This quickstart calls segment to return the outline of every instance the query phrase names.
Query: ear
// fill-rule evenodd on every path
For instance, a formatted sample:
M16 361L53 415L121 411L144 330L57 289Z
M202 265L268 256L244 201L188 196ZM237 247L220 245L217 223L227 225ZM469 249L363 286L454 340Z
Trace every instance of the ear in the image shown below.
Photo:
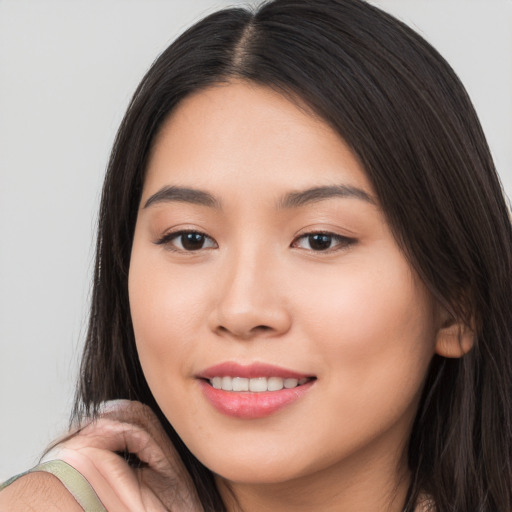
M436 338L435 351L438 355L448 358L458 358L462 357L466 354L473 348L475 341L475 333L473 328L462 321L454 318L445 310Z

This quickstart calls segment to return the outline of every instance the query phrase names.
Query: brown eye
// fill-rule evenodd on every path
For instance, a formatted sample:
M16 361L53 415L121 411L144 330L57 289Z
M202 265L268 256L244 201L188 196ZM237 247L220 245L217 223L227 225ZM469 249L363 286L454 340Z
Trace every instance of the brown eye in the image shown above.
M346 248L356 242L356 240L332 233L310 233L301 236L294 241L292 245L294 247L316 252L323 252L339 250Z
M185 233L178 236L176 241L180 240L182 248L188 251L193 251L198 250L203 248L207 237L203 234L197 233L191 232L193 233Z
M170 250L188 252L198 251L204 249L214 248L218 246L212 238L203 233L192 231L180 231L178 232L170 233L166 235L156 243L159 245L166 245Z
M314 234L308 236L308 242L311 249L317 251L321 251L326 250L330 248L333 241L333 236L326 234Z

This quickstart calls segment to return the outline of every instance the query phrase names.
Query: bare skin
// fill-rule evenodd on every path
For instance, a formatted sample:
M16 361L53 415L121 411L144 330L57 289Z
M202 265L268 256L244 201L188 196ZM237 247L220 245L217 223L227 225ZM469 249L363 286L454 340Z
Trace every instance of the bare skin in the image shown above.
M82 512L82 509L60 481L54 476L50 474L41 472L27 475L21 478L2 491L0 494L0 511L4 512L34 512L38 511L57 512Z
M152 411L146 406L137 402L120 401L109 403L109 408L98 418L64 441L60 443L45 456L46 460L60 459L66 462L79 471L90 483L107 510L118 512L198 512L202 509L190 479L180 459ZM66 511L83 510L57 478L46 473L35 473L24 476L0 493L0 503L5 510ZM137 455L144 464L142 468L132 468L115 452L126 452Z

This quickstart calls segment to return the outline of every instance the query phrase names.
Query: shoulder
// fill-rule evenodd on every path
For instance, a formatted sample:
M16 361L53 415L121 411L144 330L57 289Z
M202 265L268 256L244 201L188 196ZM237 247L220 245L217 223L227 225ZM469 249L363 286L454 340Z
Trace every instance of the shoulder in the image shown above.
M34 512L83 512L82 508L77 502L58 478L49 473L38 472L25 475L15 481L0 491L0 512L25 512L29 511Z

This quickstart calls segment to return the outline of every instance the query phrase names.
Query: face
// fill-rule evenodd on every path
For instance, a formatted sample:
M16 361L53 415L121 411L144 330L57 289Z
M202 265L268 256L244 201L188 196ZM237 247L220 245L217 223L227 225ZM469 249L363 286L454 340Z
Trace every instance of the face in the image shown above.
M159 406L194 455L221 478L246 484L284 482L317 474L351 474L372 458L396 465L407 441L426 371L434 351L437 328L436 307L396 243L370 184L358 160L332 128L273 90L252 84L228 83L209 88L185 99L167 120L154 145L147 172L135 232L129 277L130 304L139 357L148 383Z

